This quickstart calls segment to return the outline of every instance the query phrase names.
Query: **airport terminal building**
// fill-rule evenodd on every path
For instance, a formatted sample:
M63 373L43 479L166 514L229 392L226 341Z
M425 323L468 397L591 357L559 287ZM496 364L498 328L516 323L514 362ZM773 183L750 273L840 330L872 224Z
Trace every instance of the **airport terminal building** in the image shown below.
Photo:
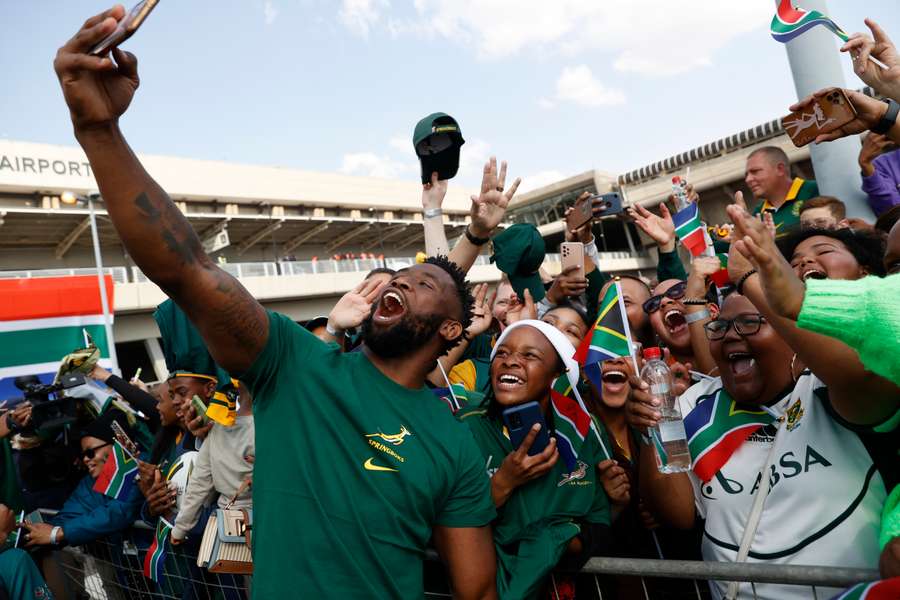
M424 250L420 185L416 180L397 181L291 169L147 155L141 155L142 162L173 199L200 236L208 252L268 307L300 320L327 313L337 298L357 284L369 269L383 265L398 268L412 264L416 253ZM64 191L83 196L97 192L90 165L79 148L0 139L0 278L94 274L94 255L88 207L63 202ZM583 192L621 191L626 205L637 203L654 207L670 193L672 175L683 175L690 164L690 181L701 194L701 214L709 224L725 221L724 208L735 190L743 189L744 163L749 152L765 145L777 145L787 152L798 176L812 177L808 150L793 147L776 119L772 121L619 175L596 169L517 196L508 212L508 221L535 223L547 241L548 256L544 268L551 274L559 271L558 245L563 239L562 212ZM140 365L147 381L166 375L152 311L165 297L130 260L107 217L102 201L95 203L99 242L104 268L114 279L114 335L121 369L130 374ZM632 224L619 217L609 217L594 226L603 268L610 273L630 273L653 278L656 262L655 249ZM444 204L445 229L451 243L465 231L472 190L451 186ZM470 272L471 281L497 281L501 273L489 262L488 247ZM335 260L335 255L363 254L367 257Z

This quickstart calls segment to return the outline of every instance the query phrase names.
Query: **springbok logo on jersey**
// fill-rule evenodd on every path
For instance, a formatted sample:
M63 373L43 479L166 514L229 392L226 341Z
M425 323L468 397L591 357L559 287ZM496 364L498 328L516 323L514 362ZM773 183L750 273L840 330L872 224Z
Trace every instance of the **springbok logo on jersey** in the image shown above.
M587 464L582 461L578 461L577 468L570 473L564 473L561 478L560 482L558 484L558 488L570 482L582 479L586 476L588 467Z
M377 433L370 434L366 434L365 437L370 438L376 437L381 439L384 442L396 446L401 445L406 437L412 435L405 426L401 425L399 433L393 434L385 434L379 430Z
M787 422L786 424L788 431L793 431L798 425L804 414L800 398L786 411Z

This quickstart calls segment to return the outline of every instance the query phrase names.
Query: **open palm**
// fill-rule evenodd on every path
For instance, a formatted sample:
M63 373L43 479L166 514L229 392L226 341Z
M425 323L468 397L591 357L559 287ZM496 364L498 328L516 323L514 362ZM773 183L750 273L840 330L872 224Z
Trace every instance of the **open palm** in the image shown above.
M498 173L496 157L491 157L484 167L481 189L479 195L471 197L472 203L470 212L472 233L479 237L489 237L502 220L509 204L521 182L518 177L512 184L509 189L505 189L505 183L507 172L507 162L502 162Z

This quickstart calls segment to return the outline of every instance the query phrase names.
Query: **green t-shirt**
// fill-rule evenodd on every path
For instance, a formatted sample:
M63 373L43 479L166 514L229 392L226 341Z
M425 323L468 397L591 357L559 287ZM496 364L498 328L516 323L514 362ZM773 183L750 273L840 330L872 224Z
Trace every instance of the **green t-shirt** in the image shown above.
M776 230L776 237L781 237L799 228L799 217L804 201L820 195L816 181L799 178L795 178L783 204L777 210L765 199L753 209L752 214L758 215L765 210L772 212Z
M256 454L254 478L254 598L323 597L346 598L421 598L423 591L421 563L434 526L477 527L486 525L496 516L481 457L466 427L457 422L445 405L427 389L413 390L398 385L373 366L363 352L342 353L333 345L325 344L283 315L269 312L269 340L253 366L242 377L254 399Z
M563 460L558 460L551 471L515 490L504 505L498 509L498 516L494 524L494 537L498 562L498 588L501 598L525 598L533 596L544 578L558 563L570 539L580 532L579 521L610 525L609 500L597 476L596 465L605 458L594 433L589 433L578 454L578 469L569 473ZM500 420L490 416L485 408L467 408L457 412L457 417L470 428L483 457L482 464L492 477L513 448Z

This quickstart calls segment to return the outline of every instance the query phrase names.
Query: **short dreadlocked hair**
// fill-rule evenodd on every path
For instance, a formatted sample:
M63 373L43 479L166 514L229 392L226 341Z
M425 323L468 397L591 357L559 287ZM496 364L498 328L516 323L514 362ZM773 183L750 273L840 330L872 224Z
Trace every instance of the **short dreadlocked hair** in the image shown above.
M453 280L462 310L459 320L464 332L458 337L452 340L447 340L444 350L445 354L464 340L468 339L466 331L471 324L475 300L472 294L470 285L466 280L466 274L459 266L445 255L440 255L426 258L424 263L434 265L445 271Z

